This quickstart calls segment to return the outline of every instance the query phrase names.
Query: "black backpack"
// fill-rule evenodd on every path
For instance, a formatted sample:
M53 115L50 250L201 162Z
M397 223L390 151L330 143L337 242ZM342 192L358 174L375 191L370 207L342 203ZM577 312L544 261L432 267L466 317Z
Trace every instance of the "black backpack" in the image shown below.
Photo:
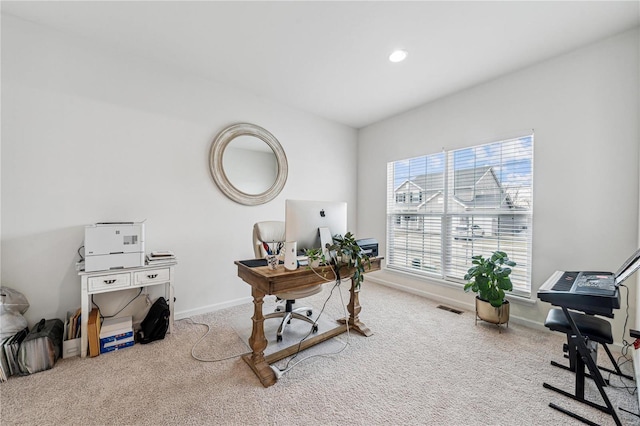
M137 333L137 341L142 344L149 343L158 340L164 339L169 326L170 316L170 312L169 307L166 301L163 297L159 297L151 307L145 318L141 324L141 328Z

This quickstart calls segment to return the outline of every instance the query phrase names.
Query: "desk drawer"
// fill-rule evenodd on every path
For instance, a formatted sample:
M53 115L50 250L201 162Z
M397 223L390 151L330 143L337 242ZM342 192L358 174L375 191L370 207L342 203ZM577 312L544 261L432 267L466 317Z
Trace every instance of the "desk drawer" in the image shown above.
M134 281L136 285L143 284L150 284L165 283L169 281L170 276L170 272L169 268L160 268L162 269L157 269L135 272L134 277Z
M131 286L130 274L113 274L109 275L105 275L96 277L92 277L88 279L88 283L89 291L108 290L106 289L122 288Z

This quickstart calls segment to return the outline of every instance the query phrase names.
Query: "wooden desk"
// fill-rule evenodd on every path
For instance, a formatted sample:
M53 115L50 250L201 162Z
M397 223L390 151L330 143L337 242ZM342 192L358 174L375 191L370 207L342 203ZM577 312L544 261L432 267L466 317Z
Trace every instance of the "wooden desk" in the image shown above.
M274 372L269 365L298 351L298 344L286 348L265 357L264 352L268 344L264 331L263 300L265 296L328 282L320 277L313 271L305 267L301 267L293 271L286 270L281 264L277 270L272 270L267 267L249 267L237 261L238 276L252 287L252 294L254 301L254 310L252 332L248 342L253 352L242 357L259 378L264 387L268 387L276 383L277 379ZM347 306L349 317L337 320L338 324L335 328L315 336L302 342L299 350L304 350L319 343L346 332L348 323L349 330L354 330L366 336L374 334L358 319L361 308L359 301L359 289L355 290L353 280L350 289L350 300ZM380 270L381 258L371 259L371 268L366 272ZM330 267L325 266L315 269L321 276L325 271L328 278L334 275ZM340 269L340 277L351 277L353 269L344 267Z

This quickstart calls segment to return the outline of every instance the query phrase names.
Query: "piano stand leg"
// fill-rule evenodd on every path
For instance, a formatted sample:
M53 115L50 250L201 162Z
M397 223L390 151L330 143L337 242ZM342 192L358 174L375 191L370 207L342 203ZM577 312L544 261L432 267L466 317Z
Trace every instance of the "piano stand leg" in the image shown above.
M549 403L549 407L553 408L561 412L582 422L591 426L600 426L600 425L589 420L585 418L567 410L552 403Z
M575 362L575 393L571 394L567 392L544 383L544 387L600 410L612 416L614 421L617 426L622 426L622 425L604 389L605 383L594 359L593 348L588 347L586 339L582 335L579 330L566 307L561 307L570 325L573 332L570 341L570 346L574 344L577 351ZM587 400L584 397L585 366L587 367L593 379L606 406L600 405ZM560 411L587 424L596 424L592 422L556 405L551 402L550 407Z
M560 364L560 363L553 361L550 362L551 365L565 370L574 372L575 370L568 366ZM590 379L594 379L593 378L590 374L586 373L585 372L585 377ZM609 387L610 382L606 379L604 379L605 385ZM601 369L608 370L603 367L598 367Z
M563 365L553 361L549 362L554 366L570 371L575 372L576 368L577 360L579 356L578 350L576 345L572 338L571 334L567 334L567 343L563 345L563 350L565 353L564 357L569 359L569 366ZM598 343L590 339L586 344L595 363L597 364ZM593 379L592 375L585 373L586 378ZM605 386L609 386L609 381L605 379ZM604 345L604 346L608 353L608 347ZM614 365L617 366L617 365L614 360ZM584 362L581 367L584 368ZM602 369L604 367L598 367Z
M601 369L601 370L627 378L627 379L635 381L634 377L631 376L623 373L622 372L619 367L619 366L610 351L607 345L604 345L604 348L611 362L614 367L614 370L609 369L604 367L597 367Z
M590 407L595 408L609 415L609 409L605 406L600 405L588 400L583 397L579 397L575 395L553 386L547 383L543 383L543 387L561 394L562 395L580 402L590 406ZM565 409L559 410L568 413ZM556 408L556 406L551 408ZM556 405L551 403L551 404Z
M577 347L572 343L570 335L567 335L567 344L564 345L563 350L565 353L564 358L568 358L570 363L569 368L554 361L551 361L551 365L571 371L575 371L575 364L577 356ZM622 372L617 362L613 356L607 344L601 341L601 343L613 367L613 369L598 365L598 368L602 371L623 377L632 381L636 381L633 377ZM596 358L598 343L594 341L589 342L594 346L589 349L593 349L594 356L593 357L597 366L597 356ZM609 381L605 378L605 384L609 386ZM588 373L585 377L592 378Z

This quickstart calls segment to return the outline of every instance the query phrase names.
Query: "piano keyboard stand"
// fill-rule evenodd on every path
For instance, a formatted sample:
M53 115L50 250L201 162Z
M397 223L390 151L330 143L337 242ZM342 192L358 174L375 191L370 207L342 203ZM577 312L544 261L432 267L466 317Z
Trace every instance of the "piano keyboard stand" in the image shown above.
M619 367L607 344L613 344L613 339L612 330L610 322L604 319L578 312L571 312L571 315L582 335L588 339L587 345L591 351L595 363L597 364L597 354L598 344L602 345L614 369L613 370L602 366L597 366L600 370L626 378L633 381L633 377L622 372ZM560 332L567 335L567 343L563 347L563 351L569 354L564 356L570 360L570 367L565 366L551 360L551 365L570 371L575 372L575 361L577 357L577 349L575 345L571 344L571 338L572 332L571 327L561 309L553 309L549 311L545 324L545 326L551 330ZM586 377L591 378L590 374L586 374ZM608 380L604 381L608 386Z
M543 382L543 387L554 391L568 397L597 409L612 416L614 421L617 426L622 426L617 414L608 397L604 389L606 384L594 359L593 346L588 344L588 339L583 336L574 319L566 307L561 307L565 317L571 329L569 340L569 348L573 345L576 349L575 366L575 387L574 394L565 391ZM585 399L584 394L584 384L586 375L585 370L585 365L588 369L591 377L594 381L605 404L604 406ZM589 420L565 409L551 402L549 406L587 424L594 425L598 425Z

